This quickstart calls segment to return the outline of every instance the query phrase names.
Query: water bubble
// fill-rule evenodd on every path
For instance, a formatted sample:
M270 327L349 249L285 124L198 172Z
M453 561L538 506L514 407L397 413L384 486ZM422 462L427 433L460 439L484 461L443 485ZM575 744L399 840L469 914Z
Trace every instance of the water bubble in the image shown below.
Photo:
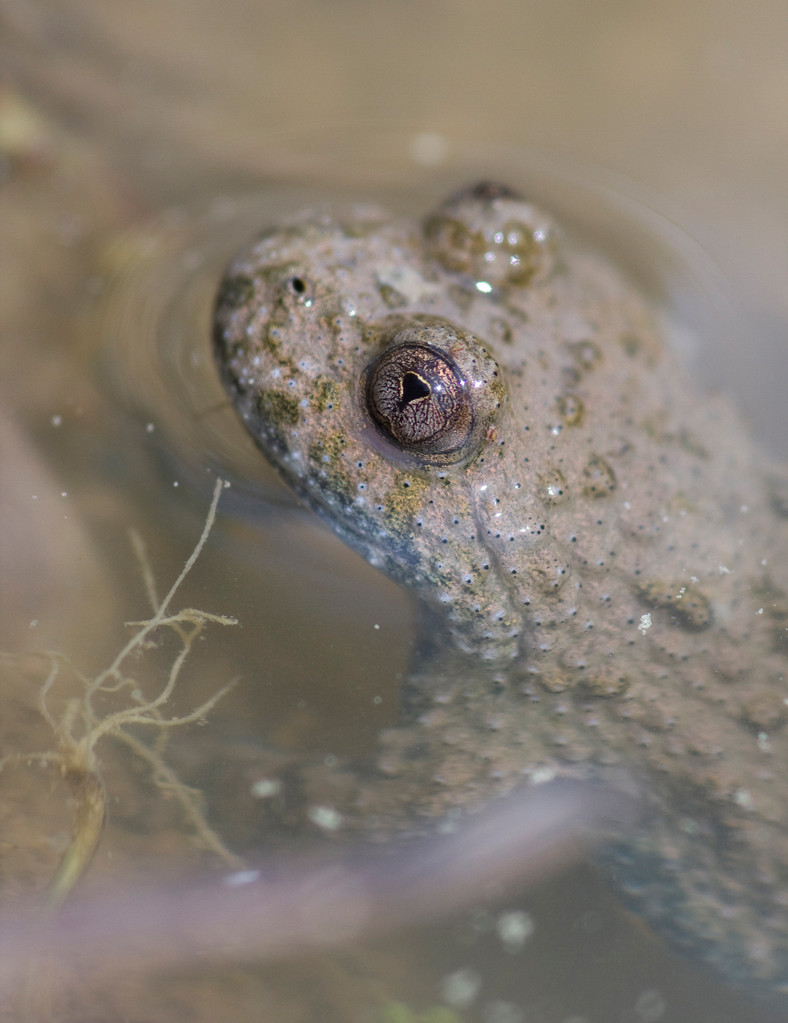
M279 780L266 778L261 778L253 783L250 790L253 798L258 799L264 799L271 798L279 794L282 788L282 784Z
M333 808L328 806L316 806L308 808L307 815L310 821L322 829L328 831L336 831L341 827L342 821L342 817L340 813Z
M635 1004L635 1012L639 1021L643 1023L656 1023L663 1018L667 1006L664 998L659 991L652 989L648 989L640 994Z
M501 914L496 921L496 932L506 951L512 953L517 952L533 934L535 927L533 919L529 914L523 911L509 911Z
M513 1003L507 1002L503 1000L494 1000L483 1007L481 1018L484 1023L524 1023L525 1019L525 1015L522 1009Z
M463 1009L469 1007L478 995L482 982L481 976L476 970L469 968L460 968L444 977L441 983L441 997L449 1005L456 1009Z

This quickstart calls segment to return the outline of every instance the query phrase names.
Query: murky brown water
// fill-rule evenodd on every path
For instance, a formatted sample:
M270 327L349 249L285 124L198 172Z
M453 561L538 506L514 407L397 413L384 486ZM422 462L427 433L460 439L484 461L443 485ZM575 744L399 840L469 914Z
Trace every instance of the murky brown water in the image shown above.
M204 331L212 284L225 256L277 207L343 181L406 206L476 167L500 174L532 166L516 147L535 145L601 164L660 196L655 203L698 237L733 287L732 314L702 311L716 287L699 256L701 326L713 328L696 361L708 380L732 390L771 449L784 455L788 239L788 13L779 3L633 5L624 3L428 4L211 3L1 2L0 45L6 75L0 93L2 304L1 646L12 651L62 649L90 675L106 664L127 636L122 623L150 613L126 533L133 525L146 539L162 589L174 577L198 536L216 471L234 481L208 546L179 603L239 616L241 629L207 631L174 705L183 713L237 675L241 681L202 727L172 735L168 758L186 781L206 788L212 820L235 849L260 842L261 813L248 788L265 771L264 741L283 749L364 750L395 716L397 676L405 667L412 630L406 597L353 556L296 504L259 459L208 379L190 340ZM374 1020L393 998L422 1011L442 1000L445 979L462 969L483 979L481 993L460 1018L553 1023L771 1020L671 956L615 903L588 867L537 890L463 916L452 925L351 953L259 971L221 971L118 981L96 994L76 985L64 1018ZM128 754L108 744L101 752L110 800L110 823L87 885L99 890L115 882L206 865L179 813ZM58 860L69 826L66 797L45 769L7 769L0 778L3 819L0 876L6 899L41 887ZM34 707L43 664L31 657L8 671L0 733L4 751L47 749L53 740ZM500 909L524 908L536 922L536 935L516 951L503 949L494 924ZM163 331L171 341L165 363L152 343Z

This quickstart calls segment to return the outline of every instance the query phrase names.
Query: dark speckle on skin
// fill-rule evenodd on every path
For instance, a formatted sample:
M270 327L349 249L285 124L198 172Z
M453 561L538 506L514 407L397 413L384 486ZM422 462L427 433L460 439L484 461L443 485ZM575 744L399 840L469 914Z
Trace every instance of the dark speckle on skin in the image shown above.
M600 859L627 900L678 946L714 967L727 979L775 1000L788 998L788 491L786 472L767 468L726 405L699 393L674 360L659 316L608 261L569 242L549 215L506 188L487 184L456 194L417 224L366 206L298 218L268 233L236 258L218 291L214 336L219 370L245 425L283 476L351 546L418 596L426 629L403 689L401 721L381 738L377 772L347 772L337 801L349 833L405 831L547 777L634 781L648 793L646 825L612 843Z

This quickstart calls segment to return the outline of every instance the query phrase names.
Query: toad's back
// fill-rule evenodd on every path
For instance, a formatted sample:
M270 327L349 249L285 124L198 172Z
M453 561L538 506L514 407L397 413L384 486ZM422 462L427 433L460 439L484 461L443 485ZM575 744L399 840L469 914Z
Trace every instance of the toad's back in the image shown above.
M384 740L376 777L360 783L354 804L393 824L474 804L525 779L632 775L645 782L653 800L649 826L609 855L618 882L660 928L738 980L760 979L764 991L788 988L788 812L782 792L788 766L786 659L788 652L788 496L783 477L767 474L732 412L698 393L678 370L656 314L617 272L596 255L571 247L542 212L501 186L483 184L456 196L417 225L362 206L334 216L304 216L261 238L229 267L217 303L215 339L221 373L250 432L285 477L365 558L417 592L425 606L426 643L408 684L403 721Z

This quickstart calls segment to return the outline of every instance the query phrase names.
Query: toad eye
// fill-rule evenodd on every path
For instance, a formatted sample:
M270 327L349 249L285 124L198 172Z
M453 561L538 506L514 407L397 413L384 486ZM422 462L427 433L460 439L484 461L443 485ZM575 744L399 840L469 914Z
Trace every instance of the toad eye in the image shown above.
M486 444L496 441L496 421L507 396L499 367L483 343L470 332L438 317L419 314L410 318L394 317L371 329L371 335L378 334L382 351L367 367L361 380L360 398L379 437L388 442L380 450L389 458L435 465L448 465L473 459Z
M466 381L460 369L450 357L427 345L407 343L394 346L378 357L369 369L366 388L366 400L370 413L383 433L405 450L419 454L447 456L456 453L461 457L474 428L473 405Z

